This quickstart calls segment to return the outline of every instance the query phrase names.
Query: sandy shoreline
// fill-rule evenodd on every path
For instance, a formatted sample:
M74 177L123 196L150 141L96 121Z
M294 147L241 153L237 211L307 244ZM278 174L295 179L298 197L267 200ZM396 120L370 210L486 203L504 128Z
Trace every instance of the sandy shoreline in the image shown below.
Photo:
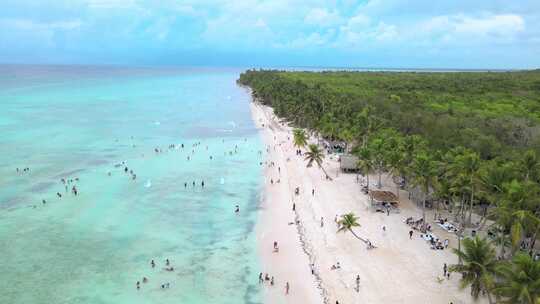
M450 279L439 280L443 275L443 263L454 264L458 260L450 250L431 250L426 242L416 233L412 240L408 236L409 227L403 221L410 216L417 218L422 214L415 205L406 199L401 200L400 213L388 215L369 211L367 196L361 192L355 174L343 174L338 172L338 162L327 157L323 165L335 180L326 181L321 170L315 167L307 169L303 158L295 155L290 127L280 126L270 108L251 102L253 120L260 130L264 143L268 148L265 158L268 163L265 167L265 181L257 232L263 272L275 277L275 286L264 283L265 303L360 303L472 303L468 290L458 290L458 275L453 273ZM372 241L378 248L368 251L364 244L349 233L336 234L337 226L334 217L351 211L357 215L362 226L356 229L357 234ZM458 245L454 235L432 225L438 238L450 240L450 247ZM384 178L382 187L395 192L395 187L389 178ZM278 241L280 249L278 253L273 252L273 241ZM355 278L358 274L361 278L360 289L356 290ZM290 293L285 295L285 283L290 282ZM300 195L294 195L294 187L300 187ZM342 268L335 270L330 268L339 262ZM407 197L406 192L401 192L400 197ZM428 213L427 218L433 220L433 215ZM292 224L297 218L300 225ZM314 276L310 267L314 264ZM294 202L296 211L291 210ZM321 217L324 223L321 228Z

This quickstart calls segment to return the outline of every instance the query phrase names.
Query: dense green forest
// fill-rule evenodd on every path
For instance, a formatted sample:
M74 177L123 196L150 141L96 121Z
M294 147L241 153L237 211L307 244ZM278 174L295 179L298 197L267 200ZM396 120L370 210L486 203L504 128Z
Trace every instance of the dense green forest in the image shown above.
M529 147L540 152L540 72L446 73L378 72L306 72L248 71L241 75L239 82L254 88L254 94L275 109L277 114L292 120L297 126L319 129L325 136L349 139L359 125L358 121L363 109L370 105L371 115L377 118L384 126L394 128L406 134L421 134L432 147L440 149L462 146L478 151L484 159L489 159Z
M326 138L346 141L350 151L359 157L358 167L365 173L390 173L409 190L419 190L423 194L420 203L424 209L434 203L448 210L459 227L457 235L461 236L467 227L476 230L485 228L489 231L487 238L465 238L462 247L455 250L461 261L450 269L462 274L462 284L469 286L474 297L487 293L491 302L512 303L537 303L540 298L540 263L532 258L538 253L536 243L540 230L540 97L540 71L500 72L452 72L438 73L416 72L295 72L251 70L241 74L238 83L250 87L255 100L272 107L277 115L294 125Z

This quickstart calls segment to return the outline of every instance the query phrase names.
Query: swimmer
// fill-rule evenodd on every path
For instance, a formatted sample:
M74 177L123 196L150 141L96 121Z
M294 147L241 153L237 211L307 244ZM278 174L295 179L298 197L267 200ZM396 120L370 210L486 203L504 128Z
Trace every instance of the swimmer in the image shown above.
M235 213L239 213L239 205L236 205Z

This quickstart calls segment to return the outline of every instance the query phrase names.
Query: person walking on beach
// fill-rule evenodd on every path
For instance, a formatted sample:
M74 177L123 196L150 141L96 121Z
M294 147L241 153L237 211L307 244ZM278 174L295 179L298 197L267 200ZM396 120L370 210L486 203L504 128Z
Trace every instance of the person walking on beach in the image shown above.
M447 265L445 262L443 266L443 271L444 277L446 277L448 268L447 269Z
M285 290L285 294L289 294L290 285L289 282L286 282Z
M324 219L325 218L321 217L320 223L321 229L324 225Z
M295 203L293 203L292 211L295 211Z
M413 234L413 230L410 230L409 233L409 238L412 239Z
M359 292L360 282L360 277L361 276L357 275L356 280L356 288L357 292Z
M315 190L316 189L312 189L312 196L314 196Z

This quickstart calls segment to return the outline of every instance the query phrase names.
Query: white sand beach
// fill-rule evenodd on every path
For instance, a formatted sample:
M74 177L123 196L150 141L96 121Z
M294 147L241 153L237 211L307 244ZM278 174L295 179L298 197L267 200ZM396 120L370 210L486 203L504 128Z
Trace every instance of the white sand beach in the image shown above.
M404 222L410 215L416 219L421 217L421 210L408 200L406 191L401 193L400 212L390 214L376 213L368 209L368 196L362 193L355 174L338 173L339 163L327 155L323 165L334 181L326 181L323 173L318 167L307 168L303 157L295 155L291 128L279 124L270 108L252 102L252 115L263 136L264 142L269 148L266 154L265 184L257 233L260 245L263 272L275 277L275 286L265 282L264 292L266 303L351 303L472 303L468 289L459 290L459 274L452 274L449 280L443 279L443 264L457 264L457 257L449 250L432 250L416 231L411 240L408 234L410 228ZM334 216L354 211L361 225L354 231L360 236L368 239L378 248L367 250L366 245L348 232L338 234ZM450 239L450 247L458 246L456 237L433 224L433 232L441 239ZM383 188L395 192L395 185L384 175ZM273 252L273 241L279 243L279 252ZM356 290L356 275L360 275L360 289ZM285 295L285 283L290 282L290 293ZM330 268L339 262L341 268L334 270ZM433 222L433 214L428 213L427 220ZM300 188L299 196L293 193L296 187ZM291 211L294 202L297 212ZM300 225L294 224L297 215ZM314 263L314 276L310 269ZM325 224L321 228L321 216ZM374 175L370 181L377 180Z

